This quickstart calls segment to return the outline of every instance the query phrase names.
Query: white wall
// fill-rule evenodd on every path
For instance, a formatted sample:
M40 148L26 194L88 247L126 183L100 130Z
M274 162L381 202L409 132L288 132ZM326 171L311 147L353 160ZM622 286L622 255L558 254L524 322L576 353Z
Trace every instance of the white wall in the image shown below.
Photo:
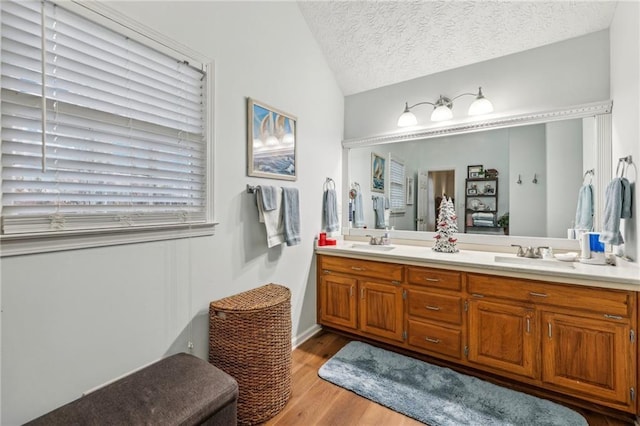
M576 203L566 203L567 198L577 200L577 190L582 184L582 178L584 174L582 154L583 140L582 134L583 120L565 120L546 123L546 165L547 175L545 180L546 186L547 217L546 222L546 235L555 238L565 238L567 234L567 229L573 227L576 211Z
M343 124L343 97L295 2L149 2L110 2L116 10L216 60L215 122L216 126L215 199L216 220L220 223L213 237L81 250L2 259L2 425L18 425L77 397L84 391L131 370L169 354L187 350L187 341L194 341L194 354L206 359L208 348L208 302L271 282L283 284L292 290L293 335L302 336L315 326L315 264L313 258L313 236L320 230L322 189L325 177L332 177L341 189L341 144ZM290 182L246 177L246 99L247 95L298 116L298 181ZM302 245L267 249L264 229L258 223L254 195L245 192L246 183L296 186L300 191Z
M509 176L511 176L511 188L509 192L509 235L544 237L547 229L546 218L547 200L546 202L547 168L545 161L545 125L534 125L513 128L509 129ZM515 183L520 178L522 184ZM533 183L534 177L537 179L537 183ZM533 216L531 212L539 212Z
M461 93L474 91L481 85L486 97L492 101L496 113L509 112L525 109L560 107L609 99L609 33L606 30L542 47L431 75L345 97L345 139L354 138L390 132L397 129L396 122L406 102L412 104L423 101L435 102L440 94L452 97ZM454 118L463 118L474 97L466 96L456 100L453 108ZM419 125L430 124L428 118L432 110L428 104L414 109Z
M626 254L637 262L639 258L640 226L638 226L638 213L639 191L637 182L640 157L640 91L640 2L618 2L613 20L610 28L611 46L611 96L614 101L614 108L612 116L612 130L613 146L612 153L614 174L618 158L632 155L635 166L631 168L627 176L634 183L632 219L623 220L625 247Z

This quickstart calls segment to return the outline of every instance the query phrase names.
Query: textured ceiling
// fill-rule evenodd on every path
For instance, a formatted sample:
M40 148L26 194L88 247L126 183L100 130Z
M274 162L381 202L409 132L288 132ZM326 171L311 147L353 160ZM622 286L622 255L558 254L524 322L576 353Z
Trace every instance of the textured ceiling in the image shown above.
M337 79L344 94L348 95L541 46L608 28L614 13L616 2L612 1L396 1L309 1L299 0L298 5Z

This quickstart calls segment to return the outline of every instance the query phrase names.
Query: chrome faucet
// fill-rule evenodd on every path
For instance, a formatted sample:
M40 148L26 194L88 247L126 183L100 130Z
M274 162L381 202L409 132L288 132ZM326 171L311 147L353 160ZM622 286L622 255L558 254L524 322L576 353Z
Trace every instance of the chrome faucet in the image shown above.
M525 249L520 245L514 244L510 245L514 247L518 247L517 255L518 257L533 258L542 258L541 249L547 249L550 247L546 246L532 247L530 246Z
M366 235L366 237L370 237L369 245L382 245L384 241L383 237L376 238L375 236L370 235Z

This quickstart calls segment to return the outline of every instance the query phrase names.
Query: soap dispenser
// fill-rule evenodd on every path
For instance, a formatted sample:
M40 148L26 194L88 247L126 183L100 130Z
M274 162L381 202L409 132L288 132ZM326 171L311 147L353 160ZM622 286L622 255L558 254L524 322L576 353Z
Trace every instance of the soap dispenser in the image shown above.
M391 244L390 235L388 228L385 228L385 231L383 237L383 245L389 245Z

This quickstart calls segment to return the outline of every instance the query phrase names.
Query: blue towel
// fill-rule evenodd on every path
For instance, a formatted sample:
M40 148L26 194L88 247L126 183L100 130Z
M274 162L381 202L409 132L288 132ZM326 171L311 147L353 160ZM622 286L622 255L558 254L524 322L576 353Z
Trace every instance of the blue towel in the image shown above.
M301 243L300 234L299 194L299 193L297 188L288 188L282 187L283 193L282 208L283 216L284 238L287 246L292 246Z
M594 212L593 199L593 189L591 184L585 184L580 188L578 198L575 221L575 228L578 229L590 231L593 229L593 216Z
M386 205L385 197L381 196L373 196L373 208L375 215L375 229L385 229L385 222L384 213Z
M629 182L626 178L615 177L608 185L605 191L605 201L603 222L603 228L599 238L600 242L616 245L620 245L625 242L620 231L620 218L631 218L631 190Z
M354 227L359 228L363 228L365 224L364 220L363 205L363 200L361 191L357 191L356 195L354 199Z
M275 186L263 185L257 186L258 191L258 196L260 196L262 201L263 211L271 211L277 208L277 199L279 195L279 191Z
M323 216L324 228L325 232L334 232L339 230L339 225L337 209L337 197L336 193L334 189L328 189L324 191L323 202Z

